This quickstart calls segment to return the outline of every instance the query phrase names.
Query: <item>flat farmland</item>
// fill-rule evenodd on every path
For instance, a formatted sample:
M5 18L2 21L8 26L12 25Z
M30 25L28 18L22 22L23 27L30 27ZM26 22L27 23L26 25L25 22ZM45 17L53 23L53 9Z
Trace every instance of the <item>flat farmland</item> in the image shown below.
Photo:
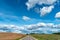
M60 35L54 34L32 34L32 36L39 40L60 40Z
M17 40L25 36L27 36L23 34L11 33L0 33L0 40Z

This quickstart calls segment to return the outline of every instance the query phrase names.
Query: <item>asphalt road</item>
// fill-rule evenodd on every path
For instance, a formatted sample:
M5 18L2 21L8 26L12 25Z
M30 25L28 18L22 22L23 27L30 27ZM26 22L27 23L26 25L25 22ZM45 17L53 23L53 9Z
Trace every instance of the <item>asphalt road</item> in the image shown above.
M37 40L37 39L29 35L25 37L19 40Z

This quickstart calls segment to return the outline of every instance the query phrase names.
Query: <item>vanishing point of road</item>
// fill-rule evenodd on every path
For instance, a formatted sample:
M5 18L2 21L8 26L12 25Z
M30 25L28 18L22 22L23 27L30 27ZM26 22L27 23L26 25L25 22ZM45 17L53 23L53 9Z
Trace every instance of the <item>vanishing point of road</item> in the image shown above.
M37 40L37 39L29 35L25 37L19 40Z

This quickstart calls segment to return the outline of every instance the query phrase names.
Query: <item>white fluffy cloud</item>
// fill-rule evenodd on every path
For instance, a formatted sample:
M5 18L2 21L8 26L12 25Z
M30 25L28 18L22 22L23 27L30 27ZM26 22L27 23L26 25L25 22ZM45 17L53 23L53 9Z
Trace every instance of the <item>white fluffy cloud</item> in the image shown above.
M28 29L32 29L43 28L41 27L46 28L44 27L49 28L60 28L60 24L56 24L58 25L51 23L38 23L36 24L26 25L27 30Z
M34 32L38 33L42 32L43 33L55 32L60 32L60 24L49 23L45 23L41 22L40 23L28 25L19 26L15 25L11 25L1 24L0 27L0 32L6 32L19 33L24 33L22 34L26 33L30 33L32 32L36 33ZM55 30L56 28L56 31Z
M39 5L44 4L50 5L56 2L58 0L39 0L38 4L41 4Z
M40 5L45 4L50 5L56 2L58 0L28 0L28 2L26 3L28 11L31 7L32 9L36 4Z
M22 19L26 21L29 20L30 20L30 18L26 16L23 16Z
M39 16L44 16L46 14L51 12L54 7L55 6L50 6L48 7L44 7L40 10L40 14L42 15Z
M55 18L60 18L60 12L58 12L57 14L56 12Z
M54 3L56 3L58 0L28 0L28 2L26 2L27 9L30 10L31 8L35 7L37 3L37 5L40 5L41 6L42 4L45 4L45 5L51 5L49 7L48 6L45 7L45 6L43 8L40 8L40 11L39 8L37 8L38 11L37 11L37 13L40 13L41 15L40 16L44 16L45 14L50 13L54 7ZM52 6L51 6L52 5Z
M29 9L34 7L38 1L39 0L28 0L27 4L26 2L27 7L28 11Z
M13 25L1 24L0 27L0 32L10 32L17 33L21 33L23 32L19 30L22 30L22 28L18 26L14 25Z

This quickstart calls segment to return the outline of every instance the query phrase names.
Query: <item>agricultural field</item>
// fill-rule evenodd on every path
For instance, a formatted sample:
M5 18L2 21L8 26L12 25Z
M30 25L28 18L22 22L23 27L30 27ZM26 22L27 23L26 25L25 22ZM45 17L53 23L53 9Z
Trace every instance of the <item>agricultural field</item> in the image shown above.
M0 33L0 40L17 40L21 38L26 36L26 35L14 33Z
M54 34L33 34L31 35L39 40L60 40L60 35Z

